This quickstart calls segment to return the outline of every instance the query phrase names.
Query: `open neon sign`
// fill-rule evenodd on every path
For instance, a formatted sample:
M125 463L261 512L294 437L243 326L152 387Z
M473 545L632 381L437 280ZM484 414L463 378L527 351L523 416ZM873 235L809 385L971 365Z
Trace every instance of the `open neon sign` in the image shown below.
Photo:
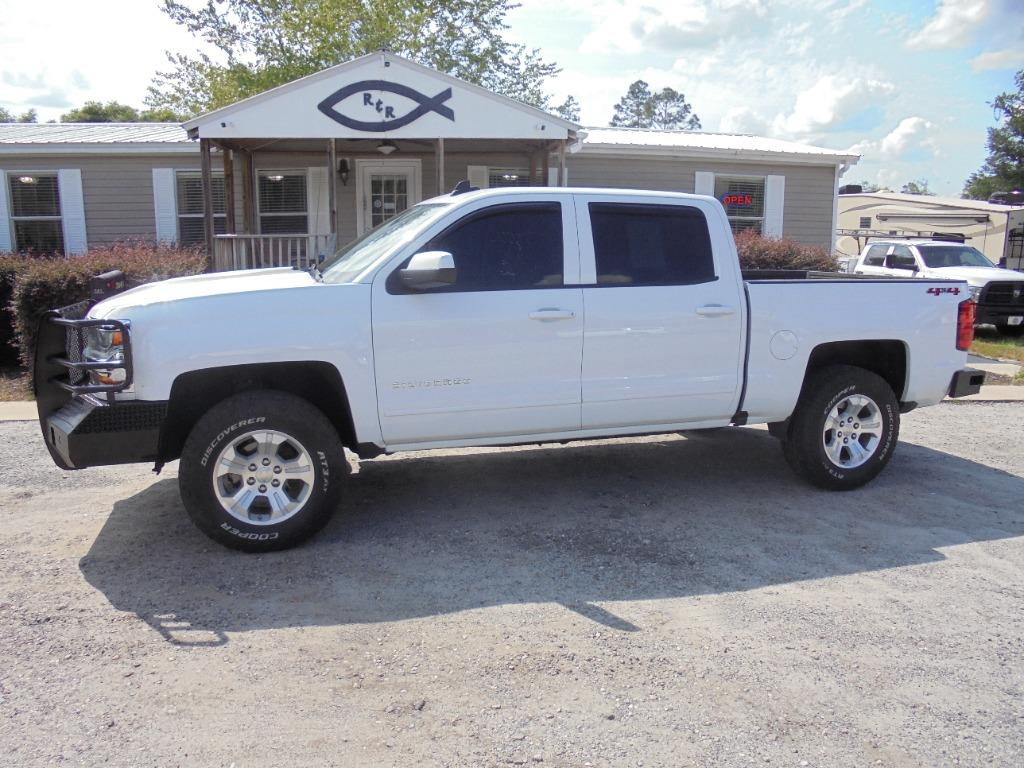
M752 195L748 194L729 193L722 196L721 199L722 204L727 207L732 206L753 206L753 199Z

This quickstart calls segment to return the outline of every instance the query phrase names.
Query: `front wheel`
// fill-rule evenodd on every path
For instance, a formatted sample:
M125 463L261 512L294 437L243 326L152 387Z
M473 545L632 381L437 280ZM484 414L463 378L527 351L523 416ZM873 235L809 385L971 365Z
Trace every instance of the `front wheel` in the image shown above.
M898 439L900 419L898 401L889 384L877 374L855 366L837 365L815 371L805 387L790 422L787 438L783 444L785 458L797 474L816 486L829 490L850 490L864 485L880 473L889 462Z
M198 421L184 444L179 469L179 489L188 514L199 529L224 546L249 552L261 552L288 548L306 540L324 526L337 504L341 483L349 467L337 432L321 411L303 399L277 390L240 393L217 404Z

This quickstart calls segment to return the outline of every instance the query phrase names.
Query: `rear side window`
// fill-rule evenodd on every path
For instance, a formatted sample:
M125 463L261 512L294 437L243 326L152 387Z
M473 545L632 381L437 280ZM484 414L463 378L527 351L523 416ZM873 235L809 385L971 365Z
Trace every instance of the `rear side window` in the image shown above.
M883 244L878 244L870 247L865 257L864 264L868 266L872 266L883 267L885 262L885 256L890 246Z
M917 265L914 257L909 248L905 246L895 246L891 258L891 267L898 269L912 269Z
M714 264L707 222L700 209L684 206L613 203L588 203L594 243L598 285L645 285L690 284L715 280Z
M447 251L453 255L456 269L456 282L452 287L437 289L443 291L494 291L554 287L563 286L563 234L561 205L556 202L500 205L478 211L457 222L419 250Z

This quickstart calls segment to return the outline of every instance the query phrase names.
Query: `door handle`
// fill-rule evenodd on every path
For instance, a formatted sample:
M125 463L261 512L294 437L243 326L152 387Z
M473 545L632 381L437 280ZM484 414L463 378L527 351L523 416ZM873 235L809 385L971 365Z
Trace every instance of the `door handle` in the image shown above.
M529 313L530 319L540 321L550 321L571 319L575 318L575 312L568 310L564 310L556 308L544 308Z
M716 317L734 314L734 308L726 305L716 304L709 304L698 307L695 311L699 315L705 317Z

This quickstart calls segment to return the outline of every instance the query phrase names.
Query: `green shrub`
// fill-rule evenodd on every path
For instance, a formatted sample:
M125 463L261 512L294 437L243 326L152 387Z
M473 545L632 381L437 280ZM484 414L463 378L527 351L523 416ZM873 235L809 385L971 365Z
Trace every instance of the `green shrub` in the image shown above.
M14 318L11 303L16 275L27 267L34 259L25 256L5 255L0 255L0 366L7 366L16 365L18 358L18 348L14 326Z
M735 239L740 263L742 270L775 270L780 269L838 271L838 262L825 248L805 245L789 239L776 239L762 237L749 229L736 234Z
M91 250L86 255L67 258L32 259L15 269L14 287L10 305L14 318L14 331L22 364L31 369L36 331L40 319L46 311L76 303L89 298L88 287L89 278L97 274L115 269L124 271L128 288L172 277L197 274L207 271L207 257L198 250L184 250L158 245L126 242Z

